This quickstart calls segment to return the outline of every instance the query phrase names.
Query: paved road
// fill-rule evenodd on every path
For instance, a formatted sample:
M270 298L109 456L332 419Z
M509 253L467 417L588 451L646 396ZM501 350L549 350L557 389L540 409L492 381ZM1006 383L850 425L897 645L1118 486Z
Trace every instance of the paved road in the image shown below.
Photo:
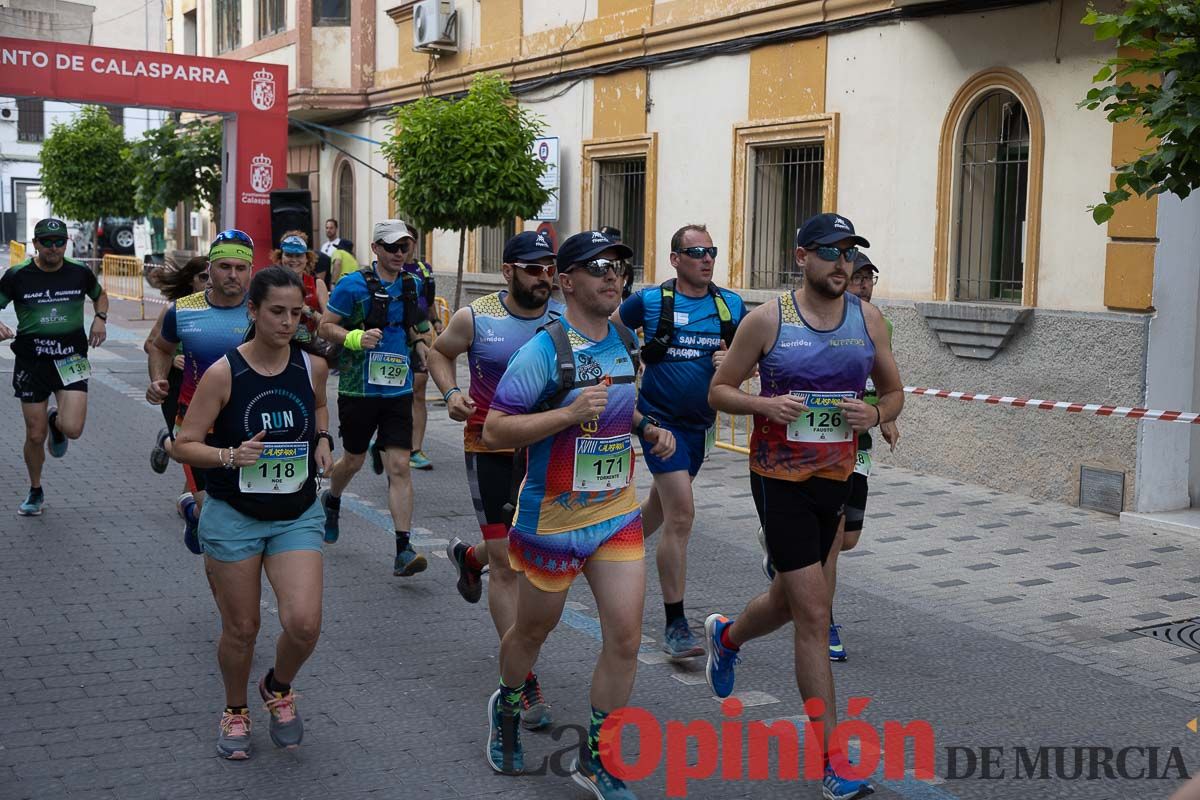
M393 578L383 479L367 473L351 484L340 543L327 550L325 627L315 655L296 683L308 733L297 753L276 752L266 736L264 713L255 708L254 759L234 764L214 757L213 740L222 699L214 652L218 621L198 559L184 551L173 503L182 479L177 465L160 477L146 463L160 413L140 400L146 377L138 327L114 314L113 339L95 358L88 429L63 460L47 463L45 516L18 520L14 512L24 490L18 403L1 401L0 524L0 798L439 798L484 797L583 798L557 770L587 717L587 684L599 643L593 599L583 582L574 587L564 623L547 644L538 670L562 727L556 733L525 736L528 761L548 760L547 775L516 779L494 776L484 762L485 701L496 682L496 640L484 607L461 602L442 549L449 536L473 537L476 528L463 474L460 431L434 406L427 448L437 466L417 474L417 547L433 555L430 571L410 580ZM1200 738L1185 727L1197 714L1196 651L1129 632L1135 628L1199 616L1197 543L1175 533L1125 531L1110 517L892 468L876 475L863 544L844 563L836 609L851 660L835 666L843 708L849 694L871 698L863 717L879 729L885 721L927 720L936 732L937 778L928 782L902 776L881 782L878 797L914 799L1167 797L1180 773L1166 766L1173 746L1188 771L1200 768ZM743 458L719 452L698 477L699 517L691 552L687 613L695 625L714 609L734 614L763 586ZM720 722L722 711L703 683L702 660L678 667L660 658L661 595L650 577L641 662L633 701L663 720ZM799 719L801 709L791 677L791 639L781 633L748 646L737 676L744 721ZM1146 767L1149 747L1159 748L1155 780L1087 779L1089 752L1083 752L1083 778L1056 777L1055 750L1046 751L1049 779L1014 778L1022 747L1035 758L1039 747L1093 747L1127 751L1126 773ZM819 797L817 785L723 779L718 774L687 784L692 798ZM666 796L666 770L661 765L639 786L642 798ZM270 590L263 597L263 643L278 630ZM981 747L1000 747L990 755L1005 777L982 779ZM961 749L949 776L948 748L970 748L977 764L971 777L961 777L969 760ZM0 346L0 382L10 382L11 353ZM269 648L256 655L255 676L270 666ZM1070 777L1076 750L1066 750L1062 767Z

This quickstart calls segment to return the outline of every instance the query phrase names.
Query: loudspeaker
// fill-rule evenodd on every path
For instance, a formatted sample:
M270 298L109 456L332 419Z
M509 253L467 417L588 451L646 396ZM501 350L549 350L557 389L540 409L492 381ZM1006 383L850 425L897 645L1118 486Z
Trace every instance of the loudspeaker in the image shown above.
M313 233L312 199L310 190L294 189L280 189L270 191L270 200L272 249L278 248L283 234L291 230L301 230L308 236L310 248L314 248Z

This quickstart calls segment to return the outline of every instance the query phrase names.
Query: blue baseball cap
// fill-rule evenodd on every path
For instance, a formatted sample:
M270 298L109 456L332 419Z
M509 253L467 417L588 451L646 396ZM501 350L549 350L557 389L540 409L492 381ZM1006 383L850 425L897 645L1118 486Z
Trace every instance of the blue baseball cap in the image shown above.
M835 213L821 213L810 218L797 230L795 243L797 247L808 247L812 245L829 245L848 239L858 246L870 247L868 240L856 234L853 224L848 218Z
M568 271L575 264L586 262L602 252L611 249L617 250L617 259L628 259L633 257L633 250L628 246L614 240L604 233L597 231L585 231L572 235L561 244L557 254L557 268L560 273Z
M532 231L524 231L510 238L504 246L502 257L503 263L511 264L519 262L532 262L547 257L554 257L555 253L548 235L544 232Z
M308 247L304 240L297 235L288 236L281 240L280 244L280 248L283 253L294 254L300 254L308 252Z

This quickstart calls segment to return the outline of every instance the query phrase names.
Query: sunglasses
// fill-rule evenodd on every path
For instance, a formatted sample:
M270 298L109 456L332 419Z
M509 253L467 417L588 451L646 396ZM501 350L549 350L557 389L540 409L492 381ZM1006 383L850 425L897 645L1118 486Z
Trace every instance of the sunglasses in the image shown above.
M570 268L581 267L590 275L594 277L600 278L605 276L609 270L619 277L625 275L627 268L625 261L600 258L584 262L580 262Z
M214 244L225 241L234 241L253 247L254 245L252 238L247 234L242 231L235 229L228 229L219 233L214 240Z
M830 245L819 245L807 249L817 254L823 261L836 262L839 258L844 257L847 262L852 261L859 255L859 249L856 245L844 249Z
M194 275L194 280L208 281L209 277L209 272L201 272Z
M409 250L412 245L412 240L406 238L402 238L392 243L386 243L378 240L375 244L382 248L390 254L395 254L399 252L405 252Z
M527 274L533 277L539 277L543 275L552 276L556 273L556 265L553 264L547 265L537 263L515 262L511 266L522 270Z
M708 247L695 246L691 247L683 248L674 251L675 253L688 256L690 258L698 260L703 258L705 254L715 260L718 254L718 249L716 246Z
M67 242L66 238L44 238L38 240L39 244L45 247L52 248L56 248L65 247Z

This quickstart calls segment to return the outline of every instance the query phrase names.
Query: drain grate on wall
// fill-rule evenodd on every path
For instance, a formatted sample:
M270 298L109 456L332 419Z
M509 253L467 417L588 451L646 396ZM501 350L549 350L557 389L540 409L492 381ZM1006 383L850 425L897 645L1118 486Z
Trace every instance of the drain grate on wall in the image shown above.
M1200 618L1193 618L1174 622L1164 623L1129 630L1134 633L1200 652Z

